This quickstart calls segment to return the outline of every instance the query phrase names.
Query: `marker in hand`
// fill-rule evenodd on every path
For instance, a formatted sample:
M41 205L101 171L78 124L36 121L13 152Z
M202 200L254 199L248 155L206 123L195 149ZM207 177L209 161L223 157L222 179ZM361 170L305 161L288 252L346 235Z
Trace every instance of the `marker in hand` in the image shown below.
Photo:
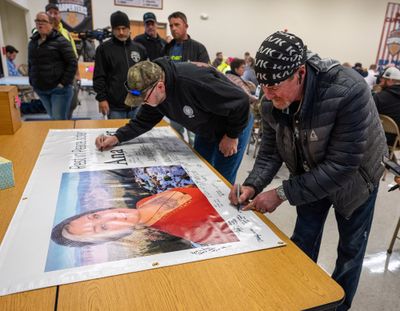
M240 204L239 200L241 192L241 186L239 183L237 186L237 194L236 192L237 196L237 203L238 201L237 205L237 209L239 212L240 208L241 204Z
M105 135L101 135L100 138L100 145L101 143L100 148L101 153L103 150L103 144L105 140L106 136Z
M397 184L393 186L387 191L389 192L393 191L399 188L400 186L400 184Z

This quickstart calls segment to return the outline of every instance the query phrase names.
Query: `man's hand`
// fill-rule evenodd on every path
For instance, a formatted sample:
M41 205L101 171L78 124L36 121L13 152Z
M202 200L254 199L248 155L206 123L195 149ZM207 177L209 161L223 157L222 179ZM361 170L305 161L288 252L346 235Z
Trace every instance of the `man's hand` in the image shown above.
M283 202L278 196L276 192L276 188L268 191L259 194L254 198L252 202L251 202L245 206L244 205L243 211L250 210L255 210L259 212L264 213L268 212L271 213Z
M103 151L111 149L120 142L116 136L111 136L101 135L96 138L95 143L96 147L101 151Z
M103 114L104 115L108 115L109 113L109 105L107 100L103 100L105 101L100 101L99 104L99 112Z
M238 185L235 184L231 189L231 190L228 197L231 203L232 204L236 206L239 204L248 204L249 200L249 199L253 197L255 193L255 189L253 187L247 186L241 186L240 190L240 194L239 201L238 203L237 196L237 189Z
M395 176L394 179L395 182L400 185L400 176Z
M231 138L229 137L225 134L223 138L221 140L219 144L219 151L226 157L232 156L233 155L237 153L238 139L239 138Z

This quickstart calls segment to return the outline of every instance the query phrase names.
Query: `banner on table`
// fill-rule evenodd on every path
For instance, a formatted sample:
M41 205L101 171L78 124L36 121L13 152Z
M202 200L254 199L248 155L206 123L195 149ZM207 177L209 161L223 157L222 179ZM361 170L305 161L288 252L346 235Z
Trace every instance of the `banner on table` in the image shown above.
M31 176L0 249L0 296L27 290L189 262L280 246L284 244L253 212L241 212L229 204L228 197L229 189L207 165L202 161L167 127L156 128L140 137L104 152L97 151L93 143L99 134L112 134L115 129L50 130Z

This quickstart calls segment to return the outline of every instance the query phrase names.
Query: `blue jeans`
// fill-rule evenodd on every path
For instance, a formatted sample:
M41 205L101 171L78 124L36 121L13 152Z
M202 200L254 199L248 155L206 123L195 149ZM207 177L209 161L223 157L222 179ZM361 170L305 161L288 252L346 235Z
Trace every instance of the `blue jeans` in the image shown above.
M219 142L210 142L203 138L198 135L196 135L194 143L194 149L207 161L228 181L232 184L235 182L236 176L249 140L254 120L252 113L250 113L248 123L246 127L239 136L238 149L237 153L229 157L225 157L219 150Z
M73 94L73 90L72 85L68 85L63 87L58 87L48 90L44 91L35 89L34 91L36 92L42 102L42 103L51 119L58 120L65 120L69 119L70 110L71 102Z
M332 277L344 289L346 297L343 304L339 306L336 310L348 310L350 307L357 288L362 268L363 261L370 231L374 212L374 208L378 190L378 186L370 195L365 203L355 210L351 217L347 219L335 212L339 233L339 242L337 250L338 255L335 268ZM309 256L313 261L317 262L319 252L323 229L331 204L328 199L324 199L311 204L297 206L297 220L293 235L290 239Z
M138 107L134 107L130 110L122 111L112 110L110 109L108 117L110 119L133 119L135 116L138 110Z

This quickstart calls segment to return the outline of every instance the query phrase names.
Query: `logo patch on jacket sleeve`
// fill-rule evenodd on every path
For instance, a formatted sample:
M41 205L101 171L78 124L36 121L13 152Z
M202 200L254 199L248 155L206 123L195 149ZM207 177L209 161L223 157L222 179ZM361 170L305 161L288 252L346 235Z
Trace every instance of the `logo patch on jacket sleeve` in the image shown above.
M185 115L189 118L194 118L194 112L192 108L190 106L186 105L183 107L183 111Z
M140 61L140 54L136 51L131 51L131 55L130 55L132 60L136 63Z
M318 137L315 132L314 129L312 129L310 135L309 140L312 141L317 141L319 140Z

